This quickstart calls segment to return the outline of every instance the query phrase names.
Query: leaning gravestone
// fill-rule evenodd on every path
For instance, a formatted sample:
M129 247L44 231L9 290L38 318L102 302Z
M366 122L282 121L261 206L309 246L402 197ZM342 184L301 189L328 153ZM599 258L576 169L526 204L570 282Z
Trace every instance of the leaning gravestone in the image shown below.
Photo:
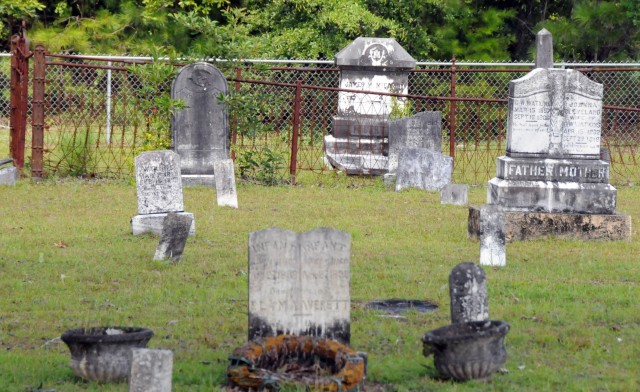
M183 185L188 186L197 185L214 186L214 161L229 158L229 135L228 112L227 106L219 102L217 98L220 94L228 95L228 88L226 77L215 67L209 63L200 62L188 65L181 69L173 82L171 95L172 99L182 99L188 108L175 112L172 121L172 149L181 156L181 169Z
M402 148L399 153L397 175L395 190L399 191L403 189L413 187L430 191L439 190L450 182L453 165L453 159L438 152L434 152L424 148Z
M587 228L577 223L568 228L563 222L571 221L582 222L593 216L599 216L605 226L612 220L620 220L616 212L616 189L609 184L609 163L600 159L603 86L590 80L578 71L567 69L554 69L552 59L551 34L543 29L538 35L536 65L543 68L536 68L523 77L509 82L509 93L506 156L498 157L497 176L488 182L487 203L503 207L509 220L517 220L515 227L541 226L541 230L532 231L547 234L565 234L569 231L583 239L594 239L582 234L586 231L601 231L598 227ZM618 239L630 237L630 218L627 229Z
M344 343L349 343L350 337L350 235L335 229L323 228L303 233L297 233L276 228L249 233L249 340L282 334L317 336L339 340Z
M214 164L216 175L215 179L217 202L218 206L228 206L234 208L238 208L237 194L236 189L233 161L230 159L216 161Z
M406 99L366 92L395 93L408 94L408 72L415 67L416 61L392 38L375 38L359 37L335 55L335 65L341 69L340 87L343 91L338 92L338 114L334 116L332 133L324 138L325 158L330 165L349 174L384 174L387 170L388 136L389 128L388 119L393 110L404 111Z
M170 259L171 263L178 263L183 253L186 243L193 221L193 217L188 215L181 215L174 212L170 212L164 217L161 237L154 256L154 260L159 261Z
M170 212L175 212L179 214L190 216L193 221L193 214L184 211L183 197L180 172L180 156L172 151L164 150L162 151L150 151L142 153L135 158L136 185L137 189L138 213L131 221L132 229L134 235L150 232L161 235L164 218ZM190 234L195 234L195 223L193 222L190 229Z
M457 323L473 321L481 321L489 319L489 313L486 275L483 269L475 263L467 262L459 264L452 269L449 279L451 318L451 323Z

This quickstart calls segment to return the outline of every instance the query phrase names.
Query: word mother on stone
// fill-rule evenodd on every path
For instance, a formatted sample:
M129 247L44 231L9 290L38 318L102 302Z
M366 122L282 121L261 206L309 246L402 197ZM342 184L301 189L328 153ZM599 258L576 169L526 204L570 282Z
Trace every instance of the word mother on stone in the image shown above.
M522 78L511 81L509 85L509 110L507 130L507 156L518 157L537 157L599 159L600 148L603 86L590 80L579 72L572 70L536 68Z
M319 336L338 340L348 344L350 339L350 234L334 229L322 228L303 233L297 233L277 228L272 228L249 233L249 339L285 334Z

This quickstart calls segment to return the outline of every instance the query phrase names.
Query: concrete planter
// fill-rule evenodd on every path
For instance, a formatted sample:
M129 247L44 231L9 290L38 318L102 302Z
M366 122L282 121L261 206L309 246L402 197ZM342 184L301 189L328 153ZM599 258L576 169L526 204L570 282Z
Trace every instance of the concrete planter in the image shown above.
M127 380L131 369L132 348L144 348L153 335L151 330L144 328L122 327L96 327L87 329L81 328L67 331L60 337L69 348L71 355L70 364L75 375L86 380L102 382L118 382Z
M489 379L506 361L507 355L504 345L504 339L510 327L507 322L496 320L488 320L452 324L427 332L422 339L424 346L424 356L434 355L435 367L442 376L458 381L465 381L474 379L481 380Z

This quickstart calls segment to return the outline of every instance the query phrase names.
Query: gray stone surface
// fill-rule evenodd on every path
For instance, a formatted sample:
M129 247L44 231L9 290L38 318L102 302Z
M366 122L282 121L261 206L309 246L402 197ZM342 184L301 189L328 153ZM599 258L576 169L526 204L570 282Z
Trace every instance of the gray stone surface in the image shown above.
M632 227L630 215L614 214L593 214L505 211L505 237L507 242L529 240L544 237L552 237L562 239L575 239L585 241L602 241L621 240L632 241ZM469 238L478 240L480 236L480 208L472 205L469 209L468 224L468 232Z
M235 178L233 161L229 159L216 161L214 165L216 173L215 177L217 202L218 206L228 206L234 208L238 208L238 204Z
M157 261L163 261L169 259L172 263L176 263L180 261L193 221L193 216L171 212L166 215L163 221L161 236L153 259Z
M536 37L536 53L535 68L553 68L553 49L552 36L550 32L545 29L541 29L538 33Z
M464 206L468 204L468 194L469 186L466 184L446 184L440 191L440 200L441 204L450 204Z
M171 392L172 387L173 354L172 350L149 349L133 348L132 355L131 371L129 379L129 392Z
M199 181L195 180L186 181L187 185L203 185L212 186L211 176L215 174L214 165L215 161L229 158L229 134L228 111L227 107L219 102L217 98L220 93L228 95L228 87L226 77L215 67L209 63L200 62L185 66L180 70L173 83L171 98L184 100L187 108L176 112L172 119L172 148L181 156L181 173L184 175L209 177Z
M12 167L8 167L0 168L0 185L8 185L12 186L16 184L19 176L19 173L16 167L10 166Z
M162 151L153 151L143 152L135 158L135 165L138 208L138 214L148 214L184 211L183 197L180 173L180 159L179 155L172 151L166 150Z
M608 184L609 180L609 164L603 160L569 159L520 158L515 158L503 156L497 159L497 178L506 180L523 181L544 181L567 182L592 183L601 183Z
M546 212L572 212L602 214L611 214L615 212L617 190L610 184L596 183L561 182L551 181L516 181L493 178L488 182L487 193L487 200L488 204L498 205L510 210L519 211Z
M480 231L480 265L495 266L506 266L506 246L505 211L501 207L489 205L480 207L479 219Z
M163 223L167 213L159 213L157 214L151 214L137 215L132 218L131 223L133 235L139 235L147 233L152 233L156 235L162 235ZM179 212L178 214L190 217L192 220L191 226L189 231L189 235L194 236L195 234L195 225L194 214L187 212Z
M453 165L453 159L440 153L434 152L424 148L402 148L399 154L397 174L395 190L399 191L403 189L413 187L426 190L439 190L447 184L450 183Z
M329 165L351 174L384 174L387 170L388 132L389 116L393 110L404 110L405 98L366 93L370 92L395 93L407 94L408 90L408 71L415 67L415 61L395 40L387 38L371 38L359 37L335 56L335 63L341 69L340 86L342 90L338 94L338 114L334 117L332 135L325 136L325 158Z
M599 159L600 149L603 86L590 80L576 70L536 68L523 77L509 82L509 96L507 128L507 156L520 157Z
M442 144L442 135L441 126L442 120L440 112L436 111L434 112L421 112L413 116L391 121L389 124L389 142L388 165L388 170L391 174L397 170L398 158L399 153L402 148L425 148L435 152L441 152Z
M350 235L335 229L323 228L303 233L297 233L276 228L249 233L249 340L281 334L306 335L326 337L349 343L350 337Z
M489 311L486 275L483 269L477 264L469 262L459 264L452 269L449 278L451 323L459 323L473 321L483 321L489 319Z

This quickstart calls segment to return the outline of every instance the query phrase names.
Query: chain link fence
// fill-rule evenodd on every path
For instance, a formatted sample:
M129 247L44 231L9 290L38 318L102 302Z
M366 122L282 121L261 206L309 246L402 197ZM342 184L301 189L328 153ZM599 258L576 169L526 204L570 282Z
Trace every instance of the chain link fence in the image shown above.
M48 54L46 60L44 147L44 172L50 175L121 177L132 175L134 156L140 151L144 134L153 133L159 115L148 103L150 97L144 93L145 83L132 69L136 63L149 62L149 58L84 56L64 56ZM232 151L239 174L248 177L255 176L257 171L278 181L286 181L294 174L299 178L316 173L334 172L324 163L323 138L332 132L333 117L337 114L340 72L331 62L277 61L262 62L254 60L240 63L219 61L213 63L228 77L231 95L245 97L250 106L230 102ZM409 74L409 94L395 97L404 102L402 115L411 115L421 111L440 111L442 115L442 152L454 157L454 183L483 184L495 175L496 158L505 152L508 82L523 76L532 69L533 64L422 62ZM640 126L638 122L640 103L640 68L633 64L557 64L562 67L578 69L591 79L605 85L602 140L611 157L611 183L619 185L639 182L640 174L637 164L640 157ZM0 124L3 132L8 125L9 112L8 99L8 57L0 57L0 88L3 93L0 103ZM168 96L172 79L153 84L157 93Z

